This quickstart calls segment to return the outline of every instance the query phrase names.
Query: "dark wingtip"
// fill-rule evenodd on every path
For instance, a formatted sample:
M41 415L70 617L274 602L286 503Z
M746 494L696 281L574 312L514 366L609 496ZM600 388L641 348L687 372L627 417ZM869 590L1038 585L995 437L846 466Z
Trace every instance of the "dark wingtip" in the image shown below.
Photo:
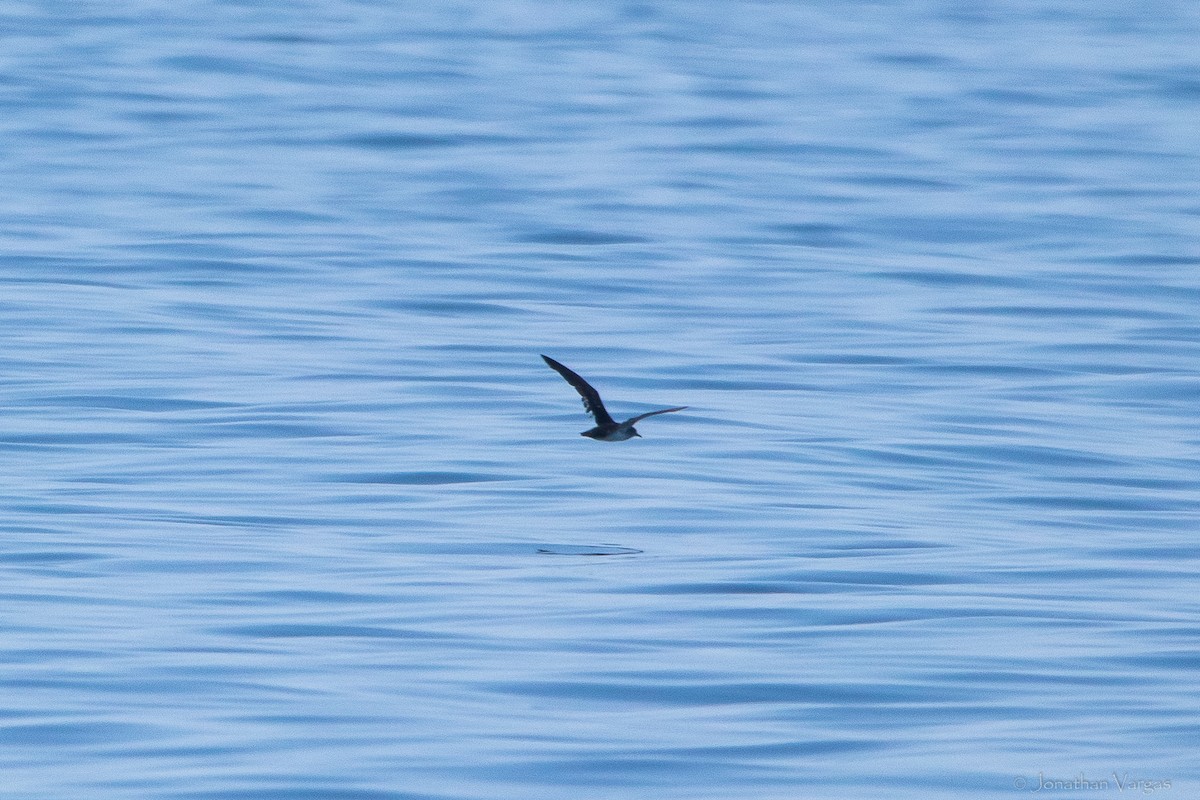
M563 370L567 369L564 365L552 358L543 354L540 354L544 362L555 371L563 375Z

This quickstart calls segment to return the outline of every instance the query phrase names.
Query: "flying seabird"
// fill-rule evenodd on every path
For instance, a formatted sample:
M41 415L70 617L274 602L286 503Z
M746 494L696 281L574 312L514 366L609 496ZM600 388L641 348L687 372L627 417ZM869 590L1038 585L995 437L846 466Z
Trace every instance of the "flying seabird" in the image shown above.
M545 362L565 379L582 397L585 410L594 418L597 423L595 427L581 433L582 436L604 441L622 441L641 436L633 426L639 421L651 416L683 410L688 407L675 407L649 412L635 416L618 424L606 410L597 391L580 376L562 364L547 356L541 355Z

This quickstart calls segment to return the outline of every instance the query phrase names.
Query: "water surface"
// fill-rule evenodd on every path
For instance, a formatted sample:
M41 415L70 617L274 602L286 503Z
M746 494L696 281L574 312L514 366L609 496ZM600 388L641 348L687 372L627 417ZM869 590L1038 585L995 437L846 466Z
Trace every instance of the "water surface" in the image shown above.
M205 799L794 798L1087 796L1188 796L1198 784L1198 466L1200 299L1197 11L1184 4L874 3L487 4L238 4L204 1L173 5L3 5L0 303L2 589L0 770L13 797ZM689 410L644 421L641 439L610 445L577 436L591 424L543 352L592 379L618 418L677 404Z

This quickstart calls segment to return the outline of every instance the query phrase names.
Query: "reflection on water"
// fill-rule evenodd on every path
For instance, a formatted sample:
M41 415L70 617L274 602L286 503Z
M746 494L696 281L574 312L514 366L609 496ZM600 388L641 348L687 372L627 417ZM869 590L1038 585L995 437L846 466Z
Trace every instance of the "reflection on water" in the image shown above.
M0 766L10 793L25 798L408 798L1013 796L1039 777L1169 781L1175 795L1195 784L1198 355L1193 52L1200 21L1191 9L880 6L596 6L391 9L334 2L315 7L207 4L171 10L72 8L53 21L34 9L7 9L3 288L3 646ZM577 435L590 421L537 353L551 351L595 381L615 417L686 404L645 439L600 445Z

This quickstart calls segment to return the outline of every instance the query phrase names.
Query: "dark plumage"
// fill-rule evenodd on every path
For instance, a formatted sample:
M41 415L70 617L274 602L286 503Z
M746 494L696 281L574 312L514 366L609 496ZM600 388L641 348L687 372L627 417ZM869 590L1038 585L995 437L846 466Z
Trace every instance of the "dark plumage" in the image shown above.
M578 374L548 356L542 355L545 362L565 379L582 397L584 408L595 420L597 426L581 433L582 436L604 441L623 441L640 435L634 427L636 422L651 416L683 410L688 407L676 407L649 412L633 417L618 424L606 410L598 392Z

